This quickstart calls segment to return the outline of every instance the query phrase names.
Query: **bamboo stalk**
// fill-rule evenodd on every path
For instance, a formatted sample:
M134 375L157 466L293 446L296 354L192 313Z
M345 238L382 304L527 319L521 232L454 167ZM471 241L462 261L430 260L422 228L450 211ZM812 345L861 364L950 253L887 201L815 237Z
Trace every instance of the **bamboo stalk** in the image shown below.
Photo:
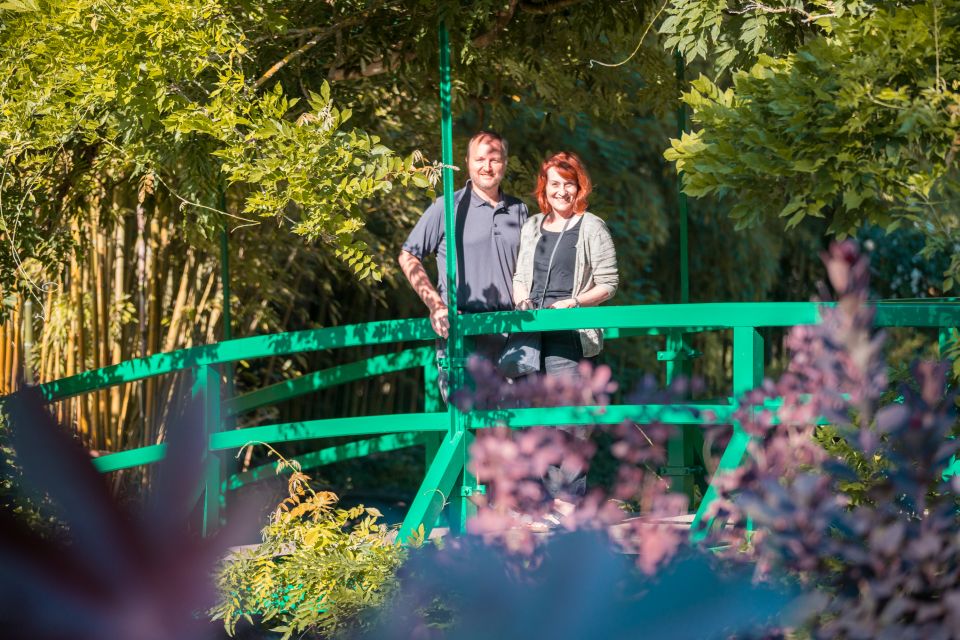
M10 390L15 392L19 387L22 376L23 360L22 346L23 342L22 330L23 324L22 301L22 297L18 297L18 300L12 314L12 323L13 345L11 361L9 384Z
M178 345L182 345L183 320L187 303L188 294L195 281L197 267L193 247L187 247L176 298L174 302L168 330L164 344L164 351L173 351Z
M90 336L89 352L91 357L93 370L101 368L100 349L99 345L101 320L99 299L101 291L99 273L100 267L97 242L98 232L94 231L87 250L87 262L85 270L86 281L85 289L91 295L89 334L85 325L84 333ZM90 446L95 450L104 450L104 426L101 421L100 401L101 393L95 392L84 396L88 399L92 436ZM91 208L96 209L98 204L91 202ZM95 222L93 226L97 227L99 223Z
M70 303L67 308L69 315L69 330L64 348L66 360L64 373L67 378L77 373L76 352L76 338L79 332L78 317L79 279L75 256L71 256L68 275L68 292ZM68 407L67 411L70 421L80 429L81 436L85 435L83 429L84 425L80 424L79 419L73 419L78 415L76 410L77 404L76 399L72 399L67 403Z
M84 308L83 286L88 274L82 263L78 262L76 296L73 301L75 308L78 330L76 343L77 349L77 355L76 364L78 368L78 373L87 369L87 335ZM90 448L94 443L96 435L89 411L89 394L78 397L79 413L79 418L82 430L87 436L85 444Z
M10 332L9 327L10 327L9 320L5 320L0 326L0 390L4 394L10 393L9 383L7 377L9 352L12 348Z
M108 246L109 212L104 209L102 200L99 209L100 221L95 235L97 263L95 289L98 302L98 314L101 322L95 346L98 354L98 367L104 367L110 364L111 324L110 319L111 281L109 277L110 268ZM110 390L103 390L98 393L98 406L102 428L103 445L106 450L113 450L113 429L110 396Z

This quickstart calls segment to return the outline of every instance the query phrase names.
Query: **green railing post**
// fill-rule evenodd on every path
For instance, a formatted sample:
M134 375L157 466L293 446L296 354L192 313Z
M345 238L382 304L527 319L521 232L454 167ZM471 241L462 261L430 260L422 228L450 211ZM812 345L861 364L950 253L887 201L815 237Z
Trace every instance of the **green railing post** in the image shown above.
M424 373L424 412L428 413L444 411L443 401L439 390L439 371L436 363L430 362L423 367ZM423 436L425 460L425 469L429 469L435 458L444 438L444 434L435 432L424 432Z
M206 536L216 531L220 524L222 467L219 454L210 449L209 440L211 435L221 430L221 378L217 367L209 365L197 366L193 390L193 395L201 397L202 407L202 427L206 436L207 446L204 475L203 510L202 534Z
M733 364L733 395L736 402L743 394L762 384L763 372L763 338L754 327L734 327ZM716 498L715 484L719 476L737 468L746 453L750 438L738 423L734 422L732 437L722 455L714 476L702 500L691 525L691 537L695 542L705 538L713 524L713 515L703 522L710 505Z
M689 302L688 225L688 204L687 197L682 188L683 172L678 172L676 181L678 201L680 247L680 275L681 303ZM685 103L678 101L677 114L677 135L680 139L687 130ZM677 49L675 52L677 84L681 89L685 78L685 66L684 57Z
M448 400L456 390L462 388L465 382L465 368L466 352L458 306L457 258L454 201L452 121L452 91L449 36L446 23L442 21L439 28L440 66L441 131L442 145L444 204L446 250L446 285L449 315L449 331L447 343L448 389ZM464 435L465 419L454 403L448 402L447 408L450 418L450 437L458 436L464 450L460 464L464 469L464 473L451 501L458 505L463 492L476 489L476 480L465 471L468 443ZM465 520L470 514L469 504L459 510L460 528L465 527Z
M474 432L466 429L463 433L464 443L464 457L463 468L450 500L450 526L452 531L456 533L466 533L466 522L477 513L477 507L471 498L475 495L485 493L485 486L480 485L475 475L469 471L467 461L470 448L474 440Z
M457 295L457 255L455 235L452 124L450 57L449 34L445 23L441 20L439 25L440 81L443 198L444 204L446 252L445 276L449 326L445 367L448 374L448 400L456 390L463 386L465 353L461 323L458 312ZM453 402L447 402L449 421L448 431L428 468L423 482L413 501L399 533L399 540L404 541L423 524L425 535L432 529L441 510L454 499L458 499L463 489L454 485L466 465L465 420Z
M439 412L444 410L443 403L439 389L439 382L438 369L435 363L428 363L423 367L424 373L424 413ZM431 464L442 441L442 433L424 433L425 457L425 463L427 467Z
M672 491L685 494L689 499L692 508L695 486L699 477L703 472L702 467L698 465L698 451L702 447L703 439L700 429L695 425L676 425L667 445L667 459L664 473L668 478ZM686 335L678 330L671 330L667 335L665 351L658 353L658 358L666 361L666 374L668 386L679 378L690 380L692 374L692 358L695 354L688 344ZM690 398L677 398L679 402Z

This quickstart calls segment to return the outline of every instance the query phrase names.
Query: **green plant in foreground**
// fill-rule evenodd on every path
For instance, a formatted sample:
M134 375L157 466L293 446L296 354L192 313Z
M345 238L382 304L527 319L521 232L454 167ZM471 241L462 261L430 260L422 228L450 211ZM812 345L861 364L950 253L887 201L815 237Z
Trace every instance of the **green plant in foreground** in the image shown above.
M360 505L349 509L337 508L338 497L333 492L316 492L309 485L310 478L302 472L298 464L280 457L277 473L289 468L288 497L279 504L262 532L263 543L240 551L225 560L217 578L221 601L211 612L213 620L222 619L227 632L233 636L241 617L253 624L257 620L282 635L282 640L311 631L327 636L334 635L358 624L358 614L369 607L380 605L394 589L396 570L405 558L406 551L388 535L388 527L377 520L382 517L378 510Z

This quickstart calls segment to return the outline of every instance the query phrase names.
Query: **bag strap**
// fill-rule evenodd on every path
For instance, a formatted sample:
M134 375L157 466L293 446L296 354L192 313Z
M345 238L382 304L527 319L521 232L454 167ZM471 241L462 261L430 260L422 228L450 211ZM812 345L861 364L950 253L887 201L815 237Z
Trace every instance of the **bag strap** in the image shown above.
M573 216L572 215L566 219L563 227L552 250L548 263L546 278L542 292L536 308L541 310L545 298L546 292L548 288L550 277L552 270L552 265L557 251L559 247L563 236L569 225L569 223ZM541 224L541 231L543 230Z

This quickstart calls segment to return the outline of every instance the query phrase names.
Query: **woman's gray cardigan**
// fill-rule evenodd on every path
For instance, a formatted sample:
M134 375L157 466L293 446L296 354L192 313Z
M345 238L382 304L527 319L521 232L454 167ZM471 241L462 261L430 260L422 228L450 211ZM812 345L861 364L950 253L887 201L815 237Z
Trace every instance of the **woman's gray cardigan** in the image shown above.
M582 215L580 231L576 247L576 257L572 298L597 286L602 287L608 291L608 298L613 296L619 284L615 247L607 226L598 216L585 211ZM521 231L519 252L513 283L515 294L519 293L524 297L528 297L532 287L535 249L542 235L541 226L545 214L538 213L527 220ZM593 357L601 351L603 342L601 329L579 329L579 333L584 357Z

